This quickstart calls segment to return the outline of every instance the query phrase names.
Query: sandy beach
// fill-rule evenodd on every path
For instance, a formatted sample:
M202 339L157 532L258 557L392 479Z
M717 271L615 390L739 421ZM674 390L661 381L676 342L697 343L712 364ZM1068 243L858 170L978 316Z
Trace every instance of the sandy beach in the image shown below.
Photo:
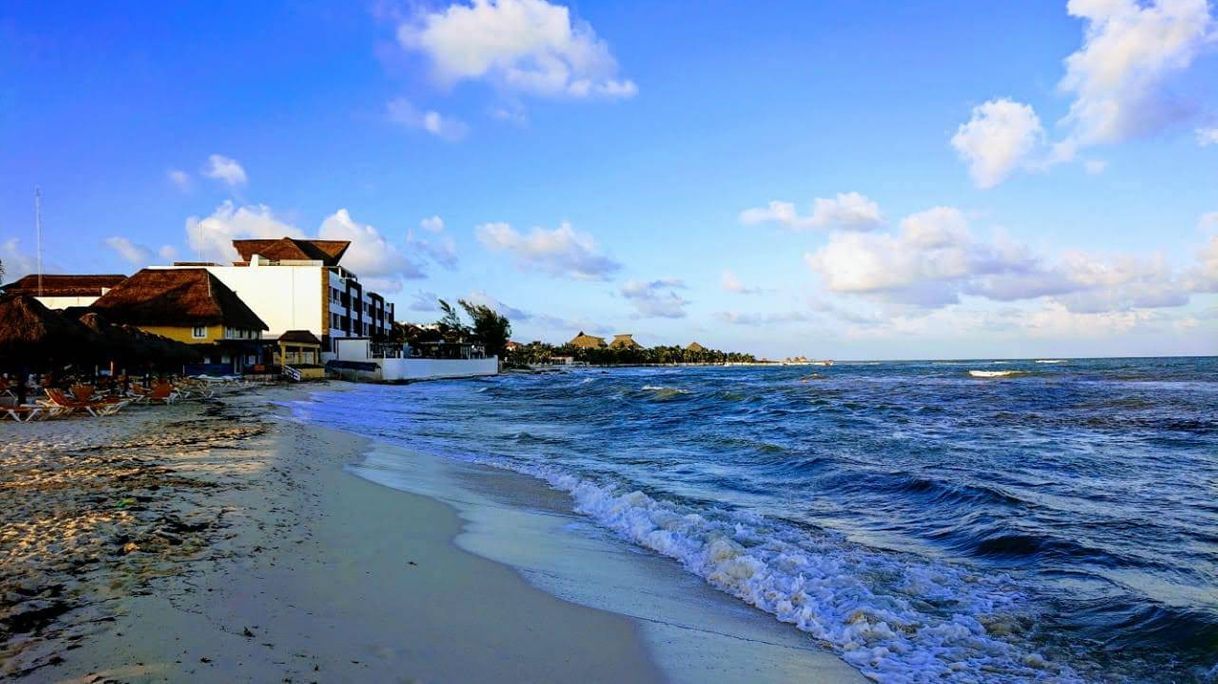
M38 681L535 681L665 681L675 676L656 665L657 641L645 638L644 626L658 623L563 600L536 587L513 567L473 554L454 542L470 524L471 512L427 496L389 489L352 475L344 468L360 463L371 444L362 438L294 422L275 403L302 397L301 389L270 388L209 402L133 411L100 420L80 419L0 427L2 583L3 674ZM814 680L851 678L854 672L815 649L799 654L789 645L761 644L757 659L730 678L774 679L812 656ZM714 654L689 654L699 630L669 629L666 640L681 644L693 672L713 672Z

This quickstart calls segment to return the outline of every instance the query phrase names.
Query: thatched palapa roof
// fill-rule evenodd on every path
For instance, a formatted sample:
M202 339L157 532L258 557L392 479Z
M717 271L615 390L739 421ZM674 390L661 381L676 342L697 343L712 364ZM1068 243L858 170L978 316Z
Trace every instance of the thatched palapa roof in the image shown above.
M285 343L304 344L320 346L321 342L314 334L307 330L291 330L285 332L278 338L278 342Z
M585 334L582 330L567 344L579 348L601 348L606 346L604 338Z
M697 352L702 352L708 349L696 341L692 341L686 348L688 351Z
M41 290L39 286L39 275L31 274L1 287L5 294L21 294L33 296L62 297L86 296L99 297L107 290L123 282L127 276L118 274L90 275L42 274L41 279Z
M92 307L112 321L140 326L162 326L181 327L203 325L223 325L227 327L254 330L268 330L267 325L230 289L207 270L187 268L183 269L144 269L132 276L97 300Z
M250 239L234 240L233 244L244 263L250 262L255 254L269 260L280 261L322 261L325 266L337 266L350 244L349 241L301 239L286 237L277 239Z
M643 347L638 342L633 339L632 334L616 334L611 343L610 341L609 347L615 349L639 349Z
M36 362L80 357L96 340L90 332L77 322L65 318L42 304L32 296L20 295L0 295L0 361L25 361Z

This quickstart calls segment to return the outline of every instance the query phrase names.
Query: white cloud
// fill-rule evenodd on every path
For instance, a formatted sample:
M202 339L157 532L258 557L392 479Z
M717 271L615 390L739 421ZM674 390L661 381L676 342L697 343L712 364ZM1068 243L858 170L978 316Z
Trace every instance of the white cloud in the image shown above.
M726 324L748 326L769 326L813 321L814 317L808 313L797 311L774 313L740 312L733 311L722 311L714 314L717 319Z
M1188 68L1212 34L1213 23L1206 0L1165 0L1144 4L1131 0L1070 0L1067 5L1068 14L1087 20L1083 46L1065 59L1066 73L1059 85L1060 89L1076 96L1064 121L1073 128L1069 137L1080 145L1117 142L1157 130L1179 118L1186 110L1163 95L1163 85L1170 76Z
M793 203L780 201L771 201L766 207L745 209L739 216L740 221L746 225L754 225L764 223L776 223L793 230L815 229L870 230L882 225L883 217L877 204L858 192L838 193L834 198L814 198L811 214L800 217Z
M304 237L303 232L296 227L277 218L269 207L264 205L236 206L230 201L225 201L209 216L203 218L192 216L186 220L187 243L202 260L225 264L239 259L239 255L231 244L234 239L255 238Z
M145 266L149 264L152 256L152 251L145 246L134 243L126 237L115 236L104 239L106 245L120 255L123 259L136 266Z
M1049 145L1039 119L1031 106L1003 98L991 100L973 109L971 120L960 127L950 142L968 166L975 183L984 189L997 185L1018 169L1035 170L1074 159L1082 148L1113 143L1155 132L1189 115L1192 108L1165 94L1165 86L1173 76L1186 70L1206 45L1218 37L1206 0L1157 0L1148 4L1130 0L1071 0L1066 4L1069 15L1086 20L1083 45L1065 59L1066 72L1057 87L1075 98L1060 123L1068 129L1062 139ZM1208 139L1198 130L1198 143ZM1089 163L1089 173L1099 167Z
M411 311L422 312L438 312L438 294L434 292L420 290L411 295L411 300L408 307Z
M444 230L444 220L437 215L421 219L419 226L422 230L436 235L432 238L420 238L415 236L414 231L408 231L406 241L408 249L424 256L448 270L455 270L458 260L455 242L453 238L443 234Z
M347 240L353 242L343 257L343 266L360 276L364 283L383 292L394 292L401 289L401 280L424 277L422 271L373 226L356 222L346 209L340 209L321 222L316 237L322 239ZM188 245L203 259L223 264L237 260L239 256L231 244L234 239L256 238L271 239L285 237L309 238L301 229L279 218L265 205L237 206L226 200L208 217L190 217L186 223Z
M37 270L36 258L23 252L20 248L20 242L18 238L10 238L0 242L0 262L4 269L4 282L14 281Z
M183 192L187 192L192 188L193 184L192 178L187 172L177 169L172 169L167 172L167 179L176 187Z
M202 172L204 176L221 181L233 187L245 184L248 180L245 170L236 160L217 154L211 154Z
M1218 145L1218 127L1210 128L1199 128L1195 131L1197 144L1201 147L1207 147L1211 145Z
M936 308L958 303L965 295L997 301L1015 301L1047 298L1074 313L1094 313L1186 305L1191 294L1218 282L1207 278L1209 251L1203 250L1190 278L1170 265L1160 255L1102 255L1071 250L1050 261L1000 233L985 241L974 236L963 213L951 207L939 207L905 217L898 232L877 234L834 233L825 247L804 257L831 292L861 295L892 304ZM1218 247L1212 247L1216 264L1218 260Z
M450 236L439 236L432 239L416 238L412 230L407 233L407 248L426 257L432 261L449 270L456 269L458 259L455 242Z
M170 245L163 245L158 251L158 256L163 260L167 262L171 262L177 259L178 253L177 249Z
M583 280L603 280L620 268L620 264L601 253L598 243L590 235L575 231L569 223L563 222L557 229L549 230L536 226L526 235L516 231L509 223L483 223L474 231L481 244L489 250L511 254L521 270L537 269L552 276L568 277Z
M322 221L317 237L329 240L348 240L352 243L343 257L342 265L357 274L368 284L381 291L394 292L401 289L400 278L421 278L425 276L418 266L410 261L393 243L388 240L373 226L355 221L344 207Z
M1099 175L1105 172L1109 162L1102 160L1088 160L1084 162L1084 169L1088 175Z
M1003 98L991 100L973 108L970 120L960 126L951 140L951 144L968 166L971 177L978 187L991 188L1005 180L1013 171L1029 163L1029 159L1044 143L1044 130L1038 117L1031 106Z
M618 65L607 45L586 22L572 20L568 7L540 0L474 0L470 5L455 3L443 10L422 13L398 27L397 38L404 48L424 53L430 59L435 77L447 85L466 80L486 79L501 89L545 96L628 98L638 93L633 81L618 78Z
M721 280L721 284L724 291L739 294L760 294L763 290L757 287L747 287L739 279L733 271L724 269Z
M675 290L684 288L683 281L673 278L664 278L659 280L649 281L630 280L623 285L619 293L634 306L638 317L684 318L686 314L685 307L690 303L677 294Z
M387 103L386 110L386 117L393 123L409 128L422 130L444 140L452 141L461 140L468 132L468 126L460 120L442 115L434 110L420 110L407 100L399 97Z

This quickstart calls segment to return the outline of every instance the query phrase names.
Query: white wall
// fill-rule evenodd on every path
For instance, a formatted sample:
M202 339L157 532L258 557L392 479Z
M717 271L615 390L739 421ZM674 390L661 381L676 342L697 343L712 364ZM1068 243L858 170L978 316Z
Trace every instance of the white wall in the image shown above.
M214 266L207 269L240 297L270 328L262 335L266 339L274 339L289 330L308 330L320 338L322 334L322 275L327 272L320 266L281 266L252 267Z
M59 310L75 306L90 306L100 297L96 295L90 296L35 296L35 299L51 310Z
M376 363L382 367L382 380L389 381L468 377L494 375L498 372L498 357L464 360L456 359L422 359L416 358L394 359L375 359Z

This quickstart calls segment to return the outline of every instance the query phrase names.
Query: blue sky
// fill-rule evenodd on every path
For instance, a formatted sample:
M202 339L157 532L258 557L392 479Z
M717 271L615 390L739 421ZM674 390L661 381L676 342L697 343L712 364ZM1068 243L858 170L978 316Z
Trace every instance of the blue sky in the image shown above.
M348 265L398 303L399 319L434 320L421 304L437 296L492 301L512 316L517 339L565 340L579 330L634 333L645 344L700 342L772 356L895 358L1218 353L1218 25L1204 0L971 3L632 3L489 0L473 3L209 3L186 7L10 1L0 12L0 256L12 277L34 267L33 187L42 186L47 271L123 272L176 259L223 259L232 237L292 234L356 239Z

